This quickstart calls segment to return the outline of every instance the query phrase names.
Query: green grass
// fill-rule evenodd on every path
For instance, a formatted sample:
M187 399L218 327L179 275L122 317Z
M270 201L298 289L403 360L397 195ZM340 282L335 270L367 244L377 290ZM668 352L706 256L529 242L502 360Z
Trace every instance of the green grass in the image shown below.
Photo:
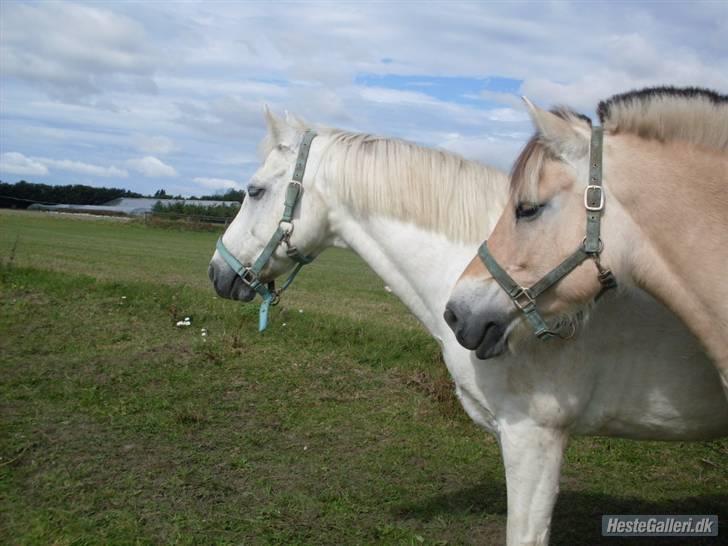
M217 234L156 229L133 223L0 211L0 544L499 544L504 541L506 504L503 471L496 441L473 425L457 406L436 345L371 271L351 253L332 249L306 269L273 315L268 332L256 333L257 308L215 298L205 273ZM553 544L630 544L598 536L601 513L719 513L724 543L728 528L728 442L662 443L576 438L569 448L553 526ZM191 315L192 327L176 328L176 320ZM718 541L680 540L679 544L714 544Z

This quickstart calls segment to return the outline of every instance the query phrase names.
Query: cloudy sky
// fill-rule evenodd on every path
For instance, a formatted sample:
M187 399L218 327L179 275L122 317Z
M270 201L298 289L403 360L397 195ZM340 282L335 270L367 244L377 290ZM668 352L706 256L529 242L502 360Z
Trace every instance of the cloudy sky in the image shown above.
M531 131L518 97L524 94L540 105L567 104L591 116L598 100L617 92L653 84L700 85L728 93L728 1L700 2L354 2L24 2L4 0L0 3L0 180L13 182L21 179L54 184L78 183L122 187L148 194L162 187L169 192L196 195L244 186L257 165L256 147L264 135L263 103L280 112L288 110L314 123L399 137L453 151L506 169Z

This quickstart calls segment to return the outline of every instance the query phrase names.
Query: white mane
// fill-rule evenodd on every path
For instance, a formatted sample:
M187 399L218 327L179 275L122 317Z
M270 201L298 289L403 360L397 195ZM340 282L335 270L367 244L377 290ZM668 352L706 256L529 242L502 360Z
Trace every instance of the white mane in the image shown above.
M426 148L406 141L331 129L320 132L333 140L322 163L322 173L337 185L336 190L340 199L359 217L381 215L408 222L443 235L454 241L476 243L483 240L498 220L508 196L508 178L505 173L446 151Z

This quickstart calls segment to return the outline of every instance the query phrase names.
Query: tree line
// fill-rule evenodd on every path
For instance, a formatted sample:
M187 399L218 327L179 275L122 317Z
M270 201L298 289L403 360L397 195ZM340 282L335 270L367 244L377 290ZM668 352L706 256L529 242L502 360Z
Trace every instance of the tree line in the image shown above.
M47 204L66 204L99 205L119 197L142 197L141 194L118 188L94 187L83 185L73 185L55 186L44 184L31 183L23 180L14 184L0 182L0 196L14 199Z
M163 199L176 199L199 200L235 201L242 203L245 197L245 192L242 190L230 189L225 192L226 193L205 195L200 196L182 197L181 195L173 196L167 193L164 189L160 189L153 194L152 198Z
M167 215L172 218L199 217L203 217L207 220L219 219L222 220L234 218L239 209L239 205L205 205L195 204L188 202L184 203L180 202L166 202L160 199L152 208L152 213Z
M164 189L158 190L151 196L146 196L139 193L119 188L97 187L76 184L58 186L28 182L22 180L16 183L9 183L0 181L0 206L13 206L24 208L34 202L45 204L60 204L101 205L119 197L130 197L135 198L148 197L162 200L183 197L169 195ZM220 195L206 195L199 197L193 197L187 199L233 201L242 202L245 196L245 191L231 189Z

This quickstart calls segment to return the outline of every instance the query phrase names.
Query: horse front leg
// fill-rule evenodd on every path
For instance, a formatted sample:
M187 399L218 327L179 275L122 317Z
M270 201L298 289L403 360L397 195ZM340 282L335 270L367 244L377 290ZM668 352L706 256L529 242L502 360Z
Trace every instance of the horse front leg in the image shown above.
M522 422L514 425L502 423L499 436L506 476L507 492L507 546L533 546L548 545L551 519L558 492L561 465L568 437L564 430L544 428L531 423Z

